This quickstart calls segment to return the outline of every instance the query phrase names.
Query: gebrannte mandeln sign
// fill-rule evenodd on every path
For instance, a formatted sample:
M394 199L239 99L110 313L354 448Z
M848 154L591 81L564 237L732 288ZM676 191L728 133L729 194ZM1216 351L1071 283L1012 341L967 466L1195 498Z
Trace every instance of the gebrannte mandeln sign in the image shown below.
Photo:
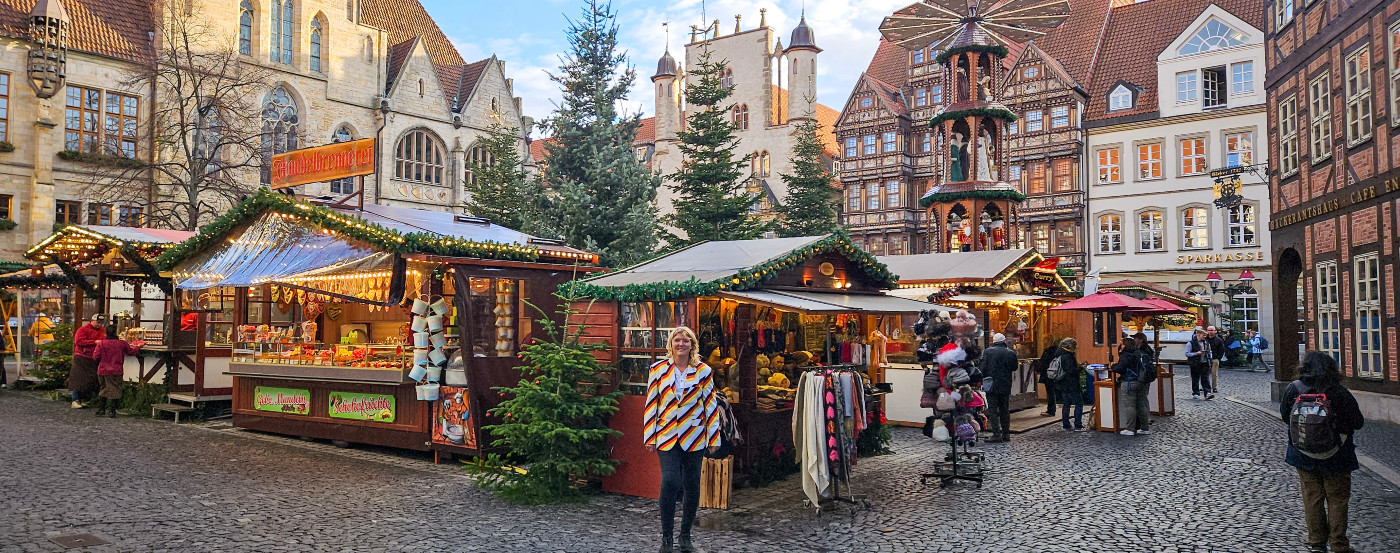
M272 159L270 188L277 189L317 182L326 182L344 178L372 174L375 170L374 138L335 143L274 155Z

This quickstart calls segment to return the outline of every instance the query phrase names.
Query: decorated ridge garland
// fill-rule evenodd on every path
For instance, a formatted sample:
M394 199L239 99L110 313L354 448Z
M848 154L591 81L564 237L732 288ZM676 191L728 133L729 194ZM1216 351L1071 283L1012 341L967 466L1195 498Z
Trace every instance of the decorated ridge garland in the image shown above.
M933 116L930 121L929 125L936 125L944 121L961 119L967 117L975 117L973 116L1000 118L1008 122L1013 122L1017 120L1017 116L1009 110L997 108L988 108L981 107L975 108L963 109L939 113Z
M0 289L9 290L20 289L65 288L73 285L73 281L65 274L46 274L40 277L35 277L28 275L13 275L0 278Z
M998 59L1004 58L1009 55L1009 51L1005 46L999 45L989 45L969 44L948 49L940 53L935 59L936 63L940 64L945 63L948 59L963 53L972 52L976 52L992 54Z
M420 253L445 256L524 261L537 261L540 255L538 248L491 242L483 242L422 232L404 234L354 216L342 215L328 208L296 201L292 197L263 188L202 228L195 236L166 250L154 263L157 268L168 271L193 255L211 246L241 225L264 212L271 211L303 219L317 226L365 243L379 250L391 253Z
M946 192L942 193L932 192L921 197L919 201L919 206L925 208L934 203L942 203L968 199L997 200L1008 200L1018 202L1026 200L1026 196L1018 191L1007 189L995 189L991 190L973 190L954 192Z
M154 259L162 253L170 244L164 243L119 240L103 234L75 225L65 225L55 230L54 234L27 250L25 254L27 258L42 262L54 262L63 261L80 264L89 261L89 259L57 259L52 252L47 251L48 247L64 238L65 234L78 234L101 245L120 250L128 258L134 260Z
M668 281L655 283L631 284L619 287L601 286L577 280L560 285L560 293L567 296L592 298L597 300L626 302L647 301L666 301L683 298L710 296L726 290L742 291L755 288L774 277L780 271L796 266L814 255L833 251L842 254L884 288L897 288L898 278L873 256L852 244L847 233L844 229L818 241L790 252L783 256L737 272L732 276L704 283L692 277L684 281Z

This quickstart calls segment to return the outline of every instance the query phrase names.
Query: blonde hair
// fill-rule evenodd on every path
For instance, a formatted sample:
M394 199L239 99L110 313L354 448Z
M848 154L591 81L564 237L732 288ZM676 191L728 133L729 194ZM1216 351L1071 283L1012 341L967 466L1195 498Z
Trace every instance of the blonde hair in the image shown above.
M701 359L699 353L700 346L696 334L689 328L685 326L681 326L672 330L668 335L666 348L670 359L676 359L676 353L673 347L673 339L679 335L685 336L691 343L690 358L688 361L689 366L699 366Z

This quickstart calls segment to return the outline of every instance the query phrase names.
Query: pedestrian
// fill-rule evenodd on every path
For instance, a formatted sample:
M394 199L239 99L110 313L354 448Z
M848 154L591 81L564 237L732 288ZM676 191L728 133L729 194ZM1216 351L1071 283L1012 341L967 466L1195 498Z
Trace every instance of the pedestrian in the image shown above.
M30 325L28 333L35 345L41 345L50 343L54 341L55 337L53 333L55 326L53 322L42 312L38 312L32 324Z
M993 334L993 343L982 354L979 364L984 377L983 390L987 396L989 423L992 435L986 442L1009 442L1010 422L1009 403L1011 391L1011 382L1018 365L1018 357L1007 342L1007 337L1001 333Z
M75 330L74 343L74 351L67 383L72 401L71 408L80 409L84 407L83 400L98 391L98 381L96 348L98 341L105 337L104 325L105 317L100 314L94 314L87 323Z
M1333 553L1352 552L1346 532L1352 472L1359 468L1353 434L1363 426L1364 418L1354 397L1342 384L1337 361L1331 355L1318 351L1308 351L1304 357L1299 379L1291 383L1284 393L1280 405L1280 415L1290 428L1290 436L1285 461L1298 470L1307 531L1306 542L1312 552L1327 552L1329 543ZM1304 399L1310 399L1309 403L1317 405L1315 398L1307 398L1304 394L1321 394L1325 396L1326 414L1321 417L1337 441L1332 454L1328 456L1304 452L1295 441L1294 434L1299 421L1292 420L1296 402L1300 407ZM1310 441L1317 437L1309 436Z
M1267 339L1263 338L1257 331L1251 329L1246 331L1246 338L1245 343L1248 353L1248 365L1251 371L1255 370L1256 366L1260 365L1264 366L1259 371L1268 372L1268 365L1262 360L1262 354L1269 346Z
M136 354L145 342L139 341L130 344L118 338L115 326L107 326L105 339L98 342L95 351L98 360L97 375L101 390L96 401L97 405L96 416L102 416L105 412L107 417L114 418L122 396L122 386L125 356Z
M1214 395L1219 392L1219 372L1221 363L1226 357L1228 353L1227 344L1223 337L1218 334L1216 327L1212 326L1208 326L1206 330L1207 338L1210 342L1211 351L1210 366L1210 377L1211 393L1207 394L1207 399L1213 399Z
M1082 378L1083 370L1079 365L1076 358L1077 342L1074 338L1065 338L1059 342L1056 355L1060 365L1060 377L1053 383L1056 388L1055 394L1061 405L1061 415L1062 427L1067 431L1082 432L1086 430L1082 423L1082 419L1084 404L1083 382ZM1072 428L1069 421L1071 407L1074 407L1074 419Z
M1040 358L1037 362L1037 375L1040 382L1044 384L1047 402L1047 409L1039 415L1045 417L1051 417L1055 416L1057 402L1056 393L1056 387L1054 383L1049 381L1046 371L1050 363L1056 356L1059 350L1059 342L1052 339L1051 344L1044 349Z
M1214 395L1209 380L1212 354L1210 341L1207 337L1207 330L1197 327L1192 338L1187 343L1185 353L1190 370L1193 398L1199 400L1204 392L1206 399L1213 399Z
M1147 388L1150 381L1146 380L1145 371L1154 370L1143 364L1143 355L1140 349L1141 344L1134 338L1125 341L1120 351L1118 360L1111 368L1112 372L1119 375L1116 385L1120 400L1120 405L1127 414L1127 421L1124 427L1119 433L1126 436L1151 433L1148 429L1149 415Z
M649 369L647 399L643 422L644 443L648 450L657 452L662 477L659 496L662 528L661 553L673 553L677 544L681 553L701 552L692 543L691 533L699 502L701 469L705 451L716 452L720 445L718 406L711 368L700 360L696 335L687 327L678 327L670 332L667 343L668 357L653 364ZM676 503L682 501L681 529L678 542L673 535Z

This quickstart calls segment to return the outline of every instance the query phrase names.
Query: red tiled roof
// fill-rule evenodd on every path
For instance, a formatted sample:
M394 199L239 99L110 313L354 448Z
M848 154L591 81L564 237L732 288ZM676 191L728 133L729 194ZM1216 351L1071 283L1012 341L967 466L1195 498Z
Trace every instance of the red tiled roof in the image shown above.
M634 143L651 143L655 141L656 131L655 117L641 118L640 125L635 136Z
M391 45L388 50L387 61L387 68L386 89L396 81L402 68L414 46L419 40L417 36L413 36L399 43Z
M867 68L865 73L882 82L897 87L901 87L907 82L909 57L908 51L901 47L882 38L876 52Z
M899 115L907 115L909 110L900 86L885 82L872 76L869 80L882 95L882 98L893 111Z
M552 138L535 139L529 143L529 152L532 159L537 162L542 162L546 156L546 143L553 143L558 142Z
M1037 47L1060 64L1071 77L1082 86L1087 87L1091 78L1096 56L1101 56L1101 41L1109 21L1110 9L1107 0L1071 0L1070 15L1063 24L1049 31L1046 36L1034 41Z
M150 3L138 1L114 2L99 0L61 0L70 20L67 48L71 50L135 61L147 61L152 55L149 34L155 31L155 21L152 15ZM36 0L0 0L0 33L16 38L27 39L29 32L29 16Z
M1131 115L1158 111L1157 55L1176 39L1212 3L1259 29L1264 27L1264 9L1261 0L1152 0L1145 2L1117 7L1112 10L1106 35L1089 90L1088 120L1101 120ZM1120 81L1125 81L1143 89L1134 108L1107 113L1107 94Z
M411 46L414 38L419 39L435 68L440 86L449 105L460 90L471 91L480 75L480 69L470 81L470 86L465 85L464 73L470 73L469 67L459 53L418 0L360 0L360 23L386 30L388 34L387 43L395 46L390 48L390 56L398 55L406 59L408 48L398 51L401 44ZM389 76L391 80L396 77L399 69L391 66ZM405 59L399 59L400 67ZM477 62L471 65L483 64Z

